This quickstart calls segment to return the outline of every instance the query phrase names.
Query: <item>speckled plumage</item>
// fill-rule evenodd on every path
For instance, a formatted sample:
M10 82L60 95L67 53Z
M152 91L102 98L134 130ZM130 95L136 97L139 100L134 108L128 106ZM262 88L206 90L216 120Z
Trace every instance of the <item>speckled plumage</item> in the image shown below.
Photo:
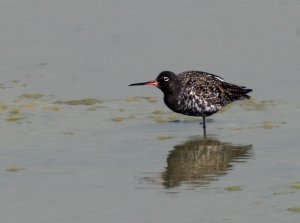
M199 116L203 117L203 126L205 129L205 117L209 116L215 113L223 107L232 102L237 100L248 99L251 97L246 94L253 90L245 87L225 82L222 78L216 75L200 71L187 71L180 73L177 75L169 71L162 71L154 81L132 84L129 86L142 85L152 85L161 89L164 94L164 102L169 108L175 112L191 116Z
M176 90L171 93L173 94L164 94L164 100L167 106L175 112L191 116L209 116L215 113L220 109L226 105L236 100L251 98L246 94L252 90L239 86L225 82L222 78L216 75L211 74L199 71L184 71L186 72L179 73L175 79L179 79L175 82L176 84ZM165 76L169 73L164 73Z

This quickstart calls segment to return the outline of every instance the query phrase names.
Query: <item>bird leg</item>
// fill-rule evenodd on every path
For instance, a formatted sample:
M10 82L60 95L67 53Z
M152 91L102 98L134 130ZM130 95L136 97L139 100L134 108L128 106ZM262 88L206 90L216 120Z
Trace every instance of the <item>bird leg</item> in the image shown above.
M206 129L205 116L203 116L203 123L202 121L203 129L204 137L206 137Z

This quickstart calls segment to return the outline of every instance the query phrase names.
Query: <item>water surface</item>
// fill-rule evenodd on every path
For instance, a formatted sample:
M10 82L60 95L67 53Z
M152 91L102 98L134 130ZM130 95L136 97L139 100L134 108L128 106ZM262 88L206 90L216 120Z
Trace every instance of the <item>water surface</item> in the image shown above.
M299 35L300 5L299 1L163 1L140 2L136 1L51 1L19 0L0 3L1 20L0 85L1 98L0 103L1 138L0 145L0 175L1 219L5 222L202 222L298 222L300 217L295 207L300 207L299 174L299 104L300 39ZM193 69L216 73L226 80L252 88L253 100L236 103L208 119L207 127L208 138L204 140L199 120L174 114L164 106L161 91L151 87L129 88L128 83L153 80L160 71L165 69L177 72Z

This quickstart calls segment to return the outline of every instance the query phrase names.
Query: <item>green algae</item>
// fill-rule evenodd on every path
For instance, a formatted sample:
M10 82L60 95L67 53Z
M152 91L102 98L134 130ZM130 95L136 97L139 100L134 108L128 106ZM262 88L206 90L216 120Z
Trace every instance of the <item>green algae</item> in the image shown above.
M86 98L84 99L77 99L73 100L59 101L53 102L56 104L75 105L91 105L100 104L104 102L101 100L100 100L93 98Z
M229 130L236 131L241 131L243 129L239 128L232 128Z
M144 97L144 100L145 98L147 102L150 103L154 103L158 102L158 99L153 97Z
M13 115L9 115L5 120L9 122L18 122L24 119L24 116L21 114L11 114Z
M10 107L8 105L4 104L0 104L0 110L6 110Z
M250 111L254 110L261 111L268 111L273 108L277 106L278 104L278 103L272 100L261 100L259 101L253 98L251 98L251 99L239 101L237 102L239 106L240 106L246 110Z
M140 97L127 97L129 98L125 99L125 101L130 103L133 102L141 102L144 100Z
M27 169L26 168L14 166L10 167L5 170L8 172L17 172L23 170Z
M49 105L41 107L44 109L42 110L54 111L58 111L62 109L63 108L59 105Z
M39 99L43 97L44 95L40 93L26 93L22 95L21 98L32 99Z
M129 98L125 99L125 101L130 103L133 102L143 102L145 101L149 103L154 103L158 102L158 99L154 97L127 97Z
M90 106L86 109L89 111L97 111L98 109L104 107L100 105L93 105L95 106Z
M16 107L17 108L13 108L9 110L9 113L13 115L16 115L21 113L21 109Z
M160 136L156 138L159 140L166 140L176 138L172 136Z
M117 117L110 119L115 122L122 122L126 119L122 117Z
M15 84L21 82L21 80L12 80L11 82Z
M232 108L232 104L229 104L219 110L218 113L223 113L231 109Z
M235 186L231 186L225 187L225 190L233 192L231 191L242 191L242 186L236 185Z
M164 117L160 116L154 116L153 119L155 122L161 123L168 122L168 119Z
M6 88L5 84L0 83L0 89L5 89Z
M286 191L282 192L276 192L272 193L273 196L284 195L293 194L296 192L290 191Z
M161 115L165 114L165 112L161 110L155 110L151 113L157 115Z
M293 212L300 213L300 206L296 206L292 207L290 207L286 210Z
M261 127L265 129L272 129L277 128L280 126L276 124L271 122L264 122Z
M292 186L293 189L300 189L300 182L298 182L294 184Z
M165 122L169 122L192 121L198 121L201 119L198 117L187 116L175 114L167 115L165 113L161 113L160 110L158 110L151 113L156 114L152 116L149 116L149 118L154 120L156 122L161 123Z
M24 109L34 109L38 107L39 107L40 104L36 102L32 102L30 103L24 103L18 106L21 108Z

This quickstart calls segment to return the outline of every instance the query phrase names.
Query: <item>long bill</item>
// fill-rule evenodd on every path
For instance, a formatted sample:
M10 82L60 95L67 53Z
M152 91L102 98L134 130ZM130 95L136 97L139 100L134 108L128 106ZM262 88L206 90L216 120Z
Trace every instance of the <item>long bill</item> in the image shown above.
M134 86L147 85L154 86L158 86L158 82L156 81L147 81L149 82L144 82L131 84L128 86Z

